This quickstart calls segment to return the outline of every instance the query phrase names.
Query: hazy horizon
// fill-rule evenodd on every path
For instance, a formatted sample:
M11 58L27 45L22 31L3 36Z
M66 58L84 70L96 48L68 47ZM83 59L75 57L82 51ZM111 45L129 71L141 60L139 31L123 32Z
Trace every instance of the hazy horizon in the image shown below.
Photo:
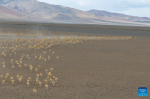
M77 1L73 0L49 0L51 1L47 0L38 0L36 1L44 2L49 4L60 5L73 8L78 9L84 11L88 11L93 9L98 10L102 10L111 12L116 13L120 13L128 15L136 16L141 17L150 17L150 13L146 13L150 11L150 0L116 0L112 2L112 0L104 0L106 1L100 0L75 0Z

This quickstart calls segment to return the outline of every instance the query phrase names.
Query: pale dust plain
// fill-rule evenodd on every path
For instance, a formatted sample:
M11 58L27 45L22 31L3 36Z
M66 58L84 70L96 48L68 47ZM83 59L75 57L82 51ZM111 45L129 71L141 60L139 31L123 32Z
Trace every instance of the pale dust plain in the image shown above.
M11 67L10 60L11 58L8 56L4 57L0 56L0 63L4 61L6 62L6 67L5 71L2 67L2 64L0 64L0 75L2 74L4 75L8 72L12 76L16 77L17 74L22 75L23 79L22 83L15 82L15 86L11 86L11 82L6 82L6 85L2 86L0 83L0 99L150 99L150 90L149 92L150 84L150 71L149 73L150 67L150 37L137 36L135 40L135 36L134 38L127 40L89 40L82 43L77 44L59 45L55 45L50 48L53 51L55 51L55 55L51 55L51 60L48 62L40 62L34 59L35 54L34 51L28 50L18 50L16 55L11 55L15 59L19 59L22 54L28 54L31 58L31 64L36 67L39 63L42 67L41 72L44 74L42 80L46 77L44 70L53 67L54 69L53 75L58 76L58 82L57 86L53 87L49 85L49 89L46 91L43 84L41 88L35 84L35 78L36 74L34 70L34 72L30 73L29 68L22 67L21 71L18 67L13 70ZM49 32L41 31L37 33L43 33L43 35L49 36L54 35L58 36L62 35L69 36L73 35L86 36L84 35L91 36L105 36L105 35L85 33L54 32L50 31ZM15 32L29 33L33 33L38 31L31 30L17 29L8 29L4 28L2 32L17 33ZM138 97L138 87L148 87L148 97ZM24 38L25 36L7 36L1 35L0 40L5 39L12 39L17 37ZM26 81L29 76L34 80L29 88L26 85ZM35 97L32 92L33 87L37 89L37 94ZM35 38L39 39L41 37L31 37L27 36L25 37L31 38ZM28 62L28 60L23 60L23 63ZM4 51L0 48L0 54ZM57 54L59 57L58 61L56 58ZM43 50L41 50L36 53L39 53Z

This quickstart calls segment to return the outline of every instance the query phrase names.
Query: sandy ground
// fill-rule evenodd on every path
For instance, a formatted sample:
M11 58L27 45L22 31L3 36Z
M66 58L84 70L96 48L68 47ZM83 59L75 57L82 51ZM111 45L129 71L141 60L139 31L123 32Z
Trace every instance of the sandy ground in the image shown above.
M29 54L32 60L23 59L23 63L30 63L35 67L40 64L42 67L40 71L43 73L43 77L39 79L42 81L46 76L44 69L54 67L53 75L58 76L58 81L57 86L52 87L50 83L48 91L44 88L43 84L41 89L35 82L36 73L34 71L31 73L28 68L23 67L21 70L17 67L13 70L10 62L11 58L8 56L4 57L0 56L0 63L4 61L6 62L6 69L4 70L1 63L0 66L0 75L8 73L12 76L16 77L17 74L22 75L23 79L22 83L15 82L15 86L11 86L11 82L7 81L5 85L0 85L0 99L150 99L150 90L149 92L150 84L150 77L149 79L150 71L149 73L150 67L150 47L149 43L150 41L150 37L142 37L138 36L133 38L129 40L89 40L82 43L77 44L59 45L52 46L50 49L55 52L55 54L47 53L51 55L51 60L46 62L40 62L34 59L35 53L31 50L18 50L16 56L12 55L13 60L18 60L22 54ZM51 32L48 35L45 31L45 36L58 35L80 35L99 36L99 34L71 33ZM138 87L148 87L148 97L138 97ZM5 39L12 39L18 37L22 36L17 36L13 37L8 35L1 35L0 40ZM33 79L30 87L28 88L26 84L26 80L30 75ZM37 95L35 96L32 91L33 87L37 89ZM26 31L16 29L16 31L26 32ZM0 54L4 51L0 48ZM57 60L56 57L58 54L59 58ZM36 39L41 38L39 37L35 37ZM14 33L15 31L9 31ZM10 51L6 52L10 54ZM39 50L38 54L41 54ZM35 31L30 31L31 33Z

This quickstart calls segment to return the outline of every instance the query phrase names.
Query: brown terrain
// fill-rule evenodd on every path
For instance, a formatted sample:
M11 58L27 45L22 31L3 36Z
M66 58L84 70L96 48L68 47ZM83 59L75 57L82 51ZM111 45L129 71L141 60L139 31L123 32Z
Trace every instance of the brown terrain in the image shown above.
M150 37L138 36L132 36L132 38L127 40L126 39L118 40L89 40L81 42L77 44L64 44L54 45L47 49L40 49L35 52L35 50L29 50L26 48L16 50L16 55L9 50L5 51L6 57L0 55L0 75L6 75L6 73L9 73L8 81L4 85L0 84L0 99L150 99L150 90L149 92L150 84L150 77L149 79L150 71L150 43ZM0 41L6 39L11 40L15 38L25 38L30 39L34 38L38 40L42 38L47 38L53 36L112 36L114 35L97 34L93 33L86 33L64 32L50 31L38 30L38 32L34 30L4 28L0 28ZM48 83L49 86L47 91L44 87L44 80L47 76L46 77L45 69L49 69L54 68L52 75L58 77L58 81L54 87L51 83ZM37 72L43 73L43 76L39 80L43 82L41 88L35 81L36 75L35 68L41 65L41 69ZM138 87L148 87L148 97L138 97ZM40 56L47 57L49 54L51 57L50 61L41 61L34 59L35 55ZM24 53L23 61L22 67L20 70L15 61L15 60L19 60ZM23 65L25 63L34 65L33 72L30 72L29 67L25 68ZM26 35L12 35L13 33L39 34L34 36ZM20 83L17 81L16 76L18 74L23 76L22 82ZM14 86L11 85L9 77L13 76L15 81ZM29 76L31 76L31 82L29 87L27 87L26 82ZM12 69L11 64L11 59L14 59L15 69ZM34 87L37 91L36 95L33 95L33 89ZM6 41L8 44L8 49L13 42ZM5 62L6 69L3 69L2 62ZM0 46L0 54L5 50ZM29 55L31 59L29 61L26 57L26 55ZM42 51L46 51L48 54L42 54ZM8 33L12 33L11 35L6 35ZM13 54L10 58L9 54ZM52 54L53 50L56 53ZM60 58L56 59L57 55ZM22 44L21 42L17 45ZM121 31L126 31L125 29ZM135 31L134 29L130 31ZM48 51L51 50L51 52Z

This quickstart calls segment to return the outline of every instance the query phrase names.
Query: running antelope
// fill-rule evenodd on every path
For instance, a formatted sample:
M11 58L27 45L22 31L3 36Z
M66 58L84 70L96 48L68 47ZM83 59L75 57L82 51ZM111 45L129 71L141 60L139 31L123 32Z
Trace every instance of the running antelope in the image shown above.
M38 65L38 68L41 69L41 67L42 66Z
M19 81L20 84L22 80L22 79L20 76Z
M48 60L50 60L50 56L48 56Z
M17 80L19 80L19 75L16 76Z
M12 86L14 85L14 79L11 80Z
M53 79L52 83L54 87L55 85L55 81Z
M3 69L5 69L5 65L3 65Z
M37 90L33 88L33 95L36 95L37 91Z
M2 85L6 84L5 83L5 80L2 80Z
M39 72L37 75L38 79L39 77Z
M48 76L52 76L51 72L48 72Z
M10 77L10 80L13 80L13 77Z
M39 82L39 79L37 77L36 79L36 84L40 83Z
M28 79L30 83L31 81L31 77L29 75Z
M19 67L21 70L21 65L19 63Z
M52 83L52 78L49 79L50 83Z
M47 75L48 71L48 70L46 69L45 71Z
M31 73L33 68L33 67L31 65L30 70Z
M42 77L42 75L44 74L40 73L40 77Z
M38 68L35 68L36 74L38 72Z
M5 79L6 82L8 77L8 76L6 74Z
M50 68L51 73L53 70L53 68Z
M55 81L57 84L58 79L56 76Z
M28 64L24 63L24 66L27 67L27 65Z
M3 79L3 75L0 76L1 78L2 79Z
M45 87L47 91L48 89L48 84L45 84Z
M45 79L45 83L47 83L47 79Z
M42 82L40 80L39 82L40 88L42 86Z
M46 63L46 58L44 60Z
M37 59L37 56L35 56L35 59Z
M28 88L30 84L28 80L27 82L27 86Z
M14 65L12 65L12 69L14 69Z

